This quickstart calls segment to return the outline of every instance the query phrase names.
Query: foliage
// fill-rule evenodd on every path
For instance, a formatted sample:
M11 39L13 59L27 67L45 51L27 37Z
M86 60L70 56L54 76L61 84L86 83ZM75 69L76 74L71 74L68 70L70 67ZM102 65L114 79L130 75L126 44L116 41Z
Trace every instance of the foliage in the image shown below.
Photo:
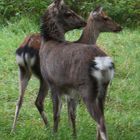
M49 4L50 4L51 0L43 0L45 1L39 0L21 0L23 1L19 0L1 0L0 3L0 12L1 20L6 20L4 19L8 20L12 17L21 17L22 15L35 16L37 19L46 8Z
M65 0L65 2L69 4L75 11L84 16L85 16L98 5L102 5L108 12L110 16L111 16L116 20L126 25L132 24L137 25L140 23L140 5L139 0L96 0ZM21 17L21 15L25 14L29 16L35 16L37 19L37 21L42 13L51 2L52 0L9 0L1 0L0 3L0 16L2 20L9 19L14 16L19 17Z
M139 0L134 0L136 1L130 0L93 0L78 0L80 1L74 0L70 0L69 3L73 9L75 9L78 13L82 13L82 14L87 16L87 13L94 9L95 7L99 5L103 7L106 9L110 16L116 20L117 21L126 25L133 24L139 24L140 18L140 4ZM75 6L76 5L78 6Z
M28 88L25 95L24 101L19 117L15 134L10 134L10 132L13 120L16 103L18 96L18 68L16 64L15 57L15 51L18 46L26 35L31 32L38 32L38 26L31 21L33 20L23 17L20 21L16 23L8 23L8 26L0 28L0 49L1 47L0 56L0 139L5 140L47 140L72 140L70 125L68 124L66 103L65 102L61 114L61 119L58 134L53 135L52 130L53 121L52 112L52 105L51 100L48 95L45 104L45 110L49 119L50 124L50 128L45 128L42 120L34 104L37 94L39 83L34 77L30 82ZM105 33L100 36L98 43L106 52L112 56L115 62L116 66L116 74L112 84L109 89L106 102L105 116L110 140L138 140L140 136L140 112L139 108L140 104L140 93L139 95L140 87L139 81L140 73L140 56L139 58L140 50L140 29L134 30L126 29L120 33L115 34L111 33ZM77 110L77 130L78 136L77 140L91 140L95 139L96 132L95 123L87 112L85 107L82 101ZM78 37L79 39L80 31L74 31L70 32L65 36L69 40L76 40Z

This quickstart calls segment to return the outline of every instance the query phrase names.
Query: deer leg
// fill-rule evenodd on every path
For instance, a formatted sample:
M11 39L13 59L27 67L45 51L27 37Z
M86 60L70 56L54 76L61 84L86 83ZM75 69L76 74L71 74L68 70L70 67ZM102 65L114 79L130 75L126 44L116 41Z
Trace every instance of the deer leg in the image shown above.
M97 123L98 131L97 136L97 140L101 140L100 139L104 140L108 140L107 136L105 123L104 116L103 111L102 113L101 107L98 102L100 101L97 99L96 99L92 101L88 100L86 101L86 105L88 109L88 110L91 115L95 120Z
M98 98L97 101L98 99L99 106L103 116L104 114L104 98ZM98 125L97 130L97 140L100 140L101 139L100 130L98 127L99 127Z
M92 117L97 123L98 132L97 135L97 140L101 140L100 139L104 140L108 140L106 130L105 122L104 118L104 114L102 110L102 105L101 107L100 101L97 96L99 94L97 93L99 92L95 91L90 90L90 92L88 88L87 90L85 86L85 88L82 92L84 93L81 94L84 102L88 110L88 111Z
M24 94L27 86L28 84L29 79L30 81L31 74L32 73L30 73L25 69L23 67L19 66L19 85L20 89L19 87L19 93L20 93L16 107L15 116L14 115L14 120L11 132L13 132L15 129L17 120L21 106L22 106Z
M68 106L68 115L69 119L71 122L73 130L73 136L77 137L76 136L76 121L75 123L76 119L76 108L77 104L75 99L70 98L70 100L69 98L67 102Z
M56 133L58 129L58 124L60 120L60 114L62 106L61 97L59 93L59 89L58 91L57 88L51 88L52 95L53 109L53 113L54 117L53 115L54 122L53 131Z
M103 86L102 91L99 92L103 92L100 94L103 96L98 96L98 98L97 98L99 106L104 117L104 110L105 100L107 92L107 88L109 83L107 83L105 84L102 85L102 88ZM97 140L100 140L101 139L100 130L101 129L97 128Z
M48 125L48 121L44 111L44 101L46 96L48 92L48 87L46 83L42 81L40 81L40 87L38 95L36 99L35 104L44 122L46 126Z

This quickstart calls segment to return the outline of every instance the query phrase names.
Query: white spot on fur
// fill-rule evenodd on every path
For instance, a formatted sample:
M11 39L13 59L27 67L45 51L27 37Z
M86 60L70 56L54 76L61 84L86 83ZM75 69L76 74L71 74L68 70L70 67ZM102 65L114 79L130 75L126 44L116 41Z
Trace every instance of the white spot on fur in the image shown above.
M94 62L95 61L97 65L97 69L98 68L101 70L107 69L110 65L111 66L112 61L113 62L111 58L109 57L95 57L95 58Z
M16 59L17 63L18 64L22 66L26 65L24 64L23 53L20 55L16 55Z
M102 139L103 140L108 140L107 134L106 136L105 133L101 131L101 128L99 124L97 124L97 126L99 130L100 135Z
M109 57L95 57L95 59L93 61L97 64L95 65L96 69L93 68L92 71L92 73L91 73L93 77L94 77L99 81L104 82L108 82L113 78L114 74L114 69L110 69L111 66L112 68L112 63L113 63L112 59Z
M30 65L31 66L32 66L36 63L35 62L36 57L35 56L31 57L30 56L27 52L25 55L25 57L26 63Z
M64 1L62 0L61 0L60 5L64 5Z
M100 132L100 133L102 140L108 140L105 135L104 132Z
M91 12L92 15L95 16L97 15L97 12Z
M35 56L31 58L31 65L32 67L35 63L36 57Z

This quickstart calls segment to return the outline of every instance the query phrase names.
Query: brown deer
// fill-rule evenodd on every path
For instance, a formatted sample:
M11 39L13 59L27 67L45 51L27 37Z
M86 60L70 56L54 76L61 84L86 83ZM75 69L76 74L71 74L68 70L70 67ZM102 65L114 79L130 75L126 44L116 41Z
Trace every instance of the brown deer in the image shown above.
M98 38L100 33L105 32L120 32L122 29L122 27L114 21L104 12L102 7L98 7L93 11L91 12L87 20L87 24L83 30L81 37L80 36L79 40L75 41L75 43L79 43L92 44L96 44L97 38Z
M47 117L45 116L43 104L46 93L47 95L48 88L49 87L44 84L40 71L40 67L39 54L38 55L41 41L41 37L39 34L35 34L35 35L28 36L22 44L17 50L16 53L16 57L17 63L19 67L19 87L20 85L19 93L20 93L16 108L14 122L13 121L12 132L13 132L15 128L19 112L20 109L22 105L24 93L32 73L33 73L39 78L40 82L40 87L38 95L35 103L40 113L43 120L46 125L48 124ZM66 6L65 6L60 15L60 20L62 17L63 21L63 22L67 23L66 26L62 26L64 27L62 31L62 33L64 33L68 31L73 29L77 29L85 26L86 24L86 23L83 18L78 15L73 11ZM51 6L49 7L53 7L53 5L58 5L57 8L59 7L59 2L56 0L55 0ZM55 22L55 17L53 13L54 13L58 10L57 9L53 9L50 14L52 13L53 19ZM52 24L50 23L49 27L53 29L53 28L55 25L53 21ZM53 32L56 36L57 38L57 32Z
M121 26L116 23L102 11L102 8L95 8L97 9L92 12L91 12L88 18L87 23L87 24L83 30L82 34L79 40L74 42L76 43L95 44L98 37L101 32L116 32L121 31ZM30 76L26 79L29 79L25 82L29 82L27 81L30 80L31 74L32 73L38 77L36 78L42 79L40 72L39 59L38 53L41 45L41 37L39 33L35 33L37 34L32 34L27 36L24 40L23 42L17 50L16 54L17 56L17 60L19 58L18 56L25 51L24 47L25 48L29 48L28 50L29 52L31 48L32 49L32 53L35 52L37 52L33 55L36 56L36 62L35 60L33 66L30 66L30 74L25 76ZM69 118L73 123L72 123L75 127L74 123L75 117L76 101L70 98L68 100L68 108ZM16 112L20 112L18 110L20 110L20 107L22 103L22 99L20 99L24 97L20 95L19 100L21 103L17 106ZM14 121L13 128L15 128L16 120L18 117L18 113L15 113L15 117ZM28 71L26 65L24 68L27 73ZM36 102L37 107L38 106L38 102ZM19 66L22 64L18 63ZM22 93L24 96L24 92L22 92ZM26 53L27 53L27 49L26 49ZM24 91L26 87L24 87ZM44 100L43 98L42 103ZM30 57L29 59L31 59ZM22 71L20 72L22 73ZM20 74L22 75L24 74ZM44 97L45 99L45 96Z
M60 16L65 6L64 1L60 0L58 5L54 4L48 7L48 9L42 18L41 30L41 34L43 39L39 53L40 57L40 63L41 73L43 78L44 86L46 83L50 87L53 98L54 120L54 131L56 132L58 128L58 124L60 116L61 102L61 97L64 93L69 96L72 90L77 90L72 94L77 94L81 96L90 114L95 120L97 123L98 132L97 139L108 140L106 129L104 115L104 103L108 85L112 79L114 74L114 64L111 58L104 53L98 46L66 42L64 36L64 30L68 23L64 22L64 19ZM74 129L74 135L76 135L76 131ZM54 17L55 15L55 22L52 17ZM53 13L50 11L54 11L55 8L55 12ZM42 96L45 91L42 91ZM51 26L49 25L53 25L53 29Z

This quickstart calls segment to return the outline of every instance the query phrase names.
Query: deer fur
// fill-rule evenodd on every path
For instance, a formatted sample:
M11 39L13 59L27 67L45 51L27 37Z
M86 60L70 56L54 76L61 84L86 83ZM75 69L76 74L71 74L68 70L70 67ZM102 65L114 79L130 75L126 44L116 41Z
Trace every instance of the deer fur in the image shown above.
M49 7L47 11L44 15L42 19L41 30L41 34L43 39L39 53L40 57L40 64L41 72L44 82L49 85L53 97L54 115L54 132L56 132L58 128L58 124L60 115L60 109L61 107L60 98L65 92L68 96L71 90L76 90L75 94L79 94L82 98L90 114L95 120L97 123L98 132L97 139L107 140L108 139L106 131L104 116L104 102L107 90L107 87L110 81L112 80L114 72L114 65L112 59L96 45L90 45L74 43L66 42L64 39L64 35L63 30L67 23L62 21L64 20L59 18L62 8L63 10L64 2L59 9L57 9L56 21L50 18L49 12L55 9L56 5ZM55 22L56 28L51 29L49 22ZM56 30L58 36L54 35L54 30ZM74 130L74 135L76 135L76 130ZM97 72L98 76L95 76ZM47 32L47 36L45 35ZM47 23L46 21L47 18Z

